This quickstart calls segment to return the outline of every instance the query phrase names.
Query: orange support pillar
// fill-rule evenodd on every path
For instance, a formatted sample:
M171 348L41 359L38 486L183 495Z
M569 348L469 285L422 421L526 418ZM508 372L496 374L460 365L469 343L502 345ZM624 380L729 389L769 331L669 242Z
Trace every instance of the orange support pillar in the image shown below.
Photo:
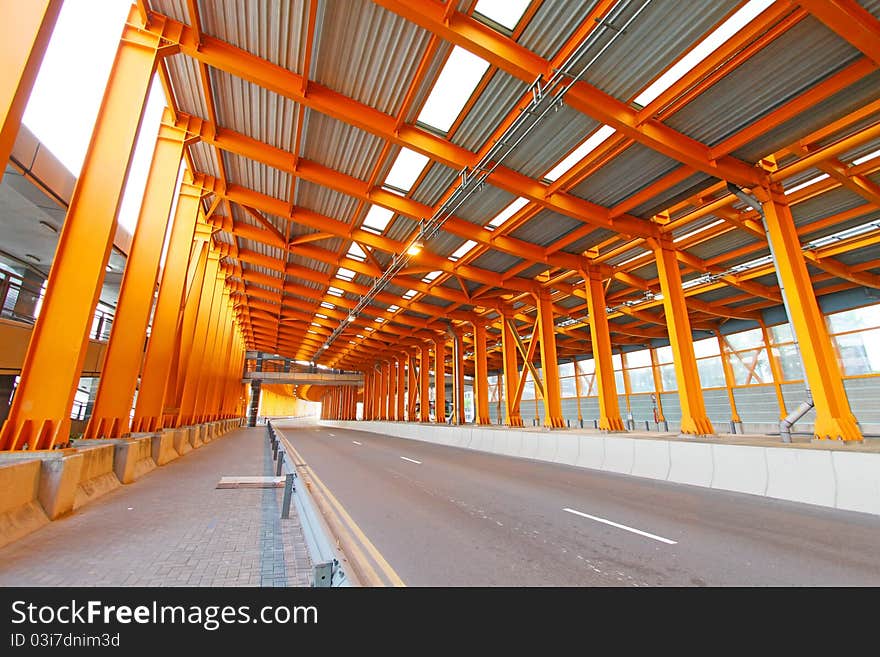
M186 135L186 130L174 125L171 111L166 107L158 134L138 221L122 280L118 302L92 414L84 434L85 438L116 438L129 434L129 420L141 363L147 327L152 309L157 276Z
M116 227L116 218L146 99L156 64L158 43L156 37L127 27L116 55L87 154L69 206L50 273L42 310L33 330L15 396L0 436L0 450L15 450L26 444L29 449L50 449L56 444L69 442L70 413L85 355L93 313L99 297Z
M705 407L692 339L692 333L685 300L677 257L670 237L665 236L658 239L652 238L650 242L655 254L669 338L673 353L682 416L681 423L681 434L714 435L714 429L708 418Z
M416 416L415 409L417 400L419 400L418 390L419 390L416 366L416 358L413 352L407 352L408 383L407 408L407 420L410 422L416 422Z
M523 422L520 412L520 406L517 394L519 379L519 374L517 362L517 345L510 319L507 315L502 314L502 347L504 390L506 420L507 426L523 427Z
M543 385L544 390L543 399L545 414L544 426L554 428L560 428L565 426L561 408L561 387L558 364L552 302L549 294L543 290L536 296L537 310L538 334L540 338Z
M444 424L446 420L445 407L445 363L446 349L445 338L439 336L434 339L435 351L434 363L435 389L435 422L439 424Z
M380 364L380 370L379 379L380 377L379 415L378 419L383 420L383 421L388 419L387 410L388 406L387 406L389 394L389 381L387 364Z
M599 399L599 428L606 431L624 431L624 426L621 418L612 360L612 351L605 296L602 278L596 269L588 266L581 274L585 280L590 324L590 333Z
M427 342L423 342L420 347L420 374L419 379L420 391L419 395L420 401L420 422L427 423L430 419L430 402L429 398L430 380L430 357L429 346Z
M0 163L3 167L0 171L0 181L13 148L21 123L22 117L62 6L62 0L29 0L23 2L7 1L0 3L0 24L5 26L0 44L0 59L3 63L0 73Z
M839 361L817 301L802 253L802 248L781 184L760 191L769 243L776 262L776 269L792 328L797 341L816 412L814 437L818 439L834 439L846 441L862 441L863 437L851 410L844 386Z
M453 368L453 423L460 425L465 423L464 406L464 348L463 333L461 329L454 330L453 345L453 356L452 360Z
M391 358L389 361L389 388L388 411L388 419L391 421L395 421L398 419L397 414L397 390L399 384L397 374L397 365L396 358Z
M198 384L195 401L192 412L192 423L197 424L207 421L207 417L210 400L210 392L213 376L214 366L219 355L218 343L223 312L229 301L229 294L222 277L218 277L214 300L210 311L209 326L202 363L198 370Z
M198 306L194 330L192 337L191 349L187 350L181 349L180 358L185 368L180 371L178 383L182 389L178 414L178 426L188 425L193 422L198 411L197 405L200 380L202 376L211 328L213 315L219 305L223 290L223 282L218 277L219 261L220 255L218 251L209 248L203 286Z
M405 405L406 383L406 377L405 366L406 356L402 355L397 358L397 394L396 417L396 421L405 421Z
M489 380L487 358L486 331L483 319L477 316L472 322L473 328L475 374L474 381L476 408L476 423L482 425L490 425L489 402L489 396L488 392Z
M371 382L370 375L368 370L363 370L364 381L363 388L363 420L370 420L370 406L371 402L370 387Z

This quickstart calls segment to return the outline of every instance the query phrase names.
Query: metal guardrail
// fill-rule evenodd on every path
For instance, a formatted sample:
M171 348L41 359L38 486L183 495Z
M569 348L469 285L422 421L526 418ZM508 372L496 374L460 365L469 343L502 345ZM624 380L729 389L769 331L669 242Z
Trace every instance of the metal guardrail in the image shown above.
M307 485L296 487L296 481L299 477L296 468L298 457L294 449L286 439L279 435L269 419L266 424L266 432L272 448L276 476L285 475L285 482L281 518L289 520L291 503L295 505L296 512L301 522L306 543L313 566L312 587L337 587L352 586L352 583L340 564L341 556L330 539L331 533L310 493Z

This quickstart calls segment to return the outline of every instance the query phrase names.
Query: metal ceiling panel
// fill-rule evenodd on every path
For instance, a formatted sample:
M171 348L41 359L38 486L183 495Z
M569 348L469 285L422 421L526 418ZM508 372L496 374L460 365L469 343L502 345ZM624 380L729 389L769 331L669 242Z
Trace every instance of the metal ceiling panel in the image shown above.
M647 219L675 205L699 192L708 188L720 180L703 173L695 173L679 183L662 192L644 203L633 208L629 213Z
M505 273L515 266L523 262L523 259L501 252L490 250L473 261L474 266L494 272L499 273Z
M192 143L188 148L197 172L204 173L220 180L220 171L217 161L215 149L211 146L200 141Z
M198 63L191 58L178 54L165 59L177 110L204 119L209 119Z
M795 225L800 226L816 221L865 204L865 200L854 192L842 187L838 187L819 195L791 206L791 210Z
M602 228L597 228L586 235L567 246L562 250L568 253L581 254L588 249L618 234L614 231L609 230Z
M298 192L298 206L340 221L351 224L359 204L359 200L331 189L305 181L297 180ZM294 211L294 221L296 221L296 215Z
M347 0L343 2L321 2L319 22L321 29L317 37L314 79L319 83L387 114L397 115L429 40L429 35L425 30L368 0Z
M679 167L679 163L653 150L638 144L634 144L571 190L573 194L604 207L612 207Z
M451 138L452 142L468 150L476 152L484 147L488 138L496 129L505 117L509 114L520 104L520 100L527 91L528 85L500 70L496 71Z
M309 2L291 2L287 0L249 0L243 4L240 0L197 0L203 33L216 37L283 68L301 74L301 67L306 47L305 41L309 9Z
M574 32L586 19L596 4L596 0L585 2L581 0L544 0L520 36L518 42L545 59L552 59L569 39Z
M581 227L583 223L570 217L545 209L533 216L529 221L512 232L510 236L520 240L545 247L555 242L577 228Z
M286 173L250 159L243 158L230 152L223 152L224 163L229 183L240 185L286 202L288 199L291 176Z
M308 110L305 124L302 156L339 172L365 181L369 179L377 163L384 141L358 128L343 123L328 116Z
M155 11L171 18L177 21L189 24L191 21L187 8L187 0L149 0L149 6Z
M430 167L421 182L415 188L409 196L414 200L433 207L438 203L445 193L453 184L457 184L457 180L459 176L459 172L436 162L428 165Z
M717 144L859 58L860 53L814 18L807 17L765 47L665 121L667 125L709 146Z

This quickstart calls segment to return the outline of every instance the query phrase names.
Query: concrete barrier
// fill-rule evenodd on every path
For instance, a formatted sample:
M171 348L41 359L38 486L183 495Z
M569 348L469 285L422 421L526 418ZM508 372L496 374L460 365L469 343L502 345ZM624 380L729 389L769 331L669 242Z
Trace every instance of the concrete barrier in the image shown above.
M114 470L114 462L115 444L103 444L82 448L78 450L83 459L79 479L75 493L72 510L75 510L113 490L122 485Z
M830 451L790 449L771 449L766 451L768 477L767 496L801 502L830 506L835 506L835 489L834 472Z
M634 450L633 439L629 438L614 436L605 436L605 457L602 469L605 471L615 472L623 474L631 474L634 462Z
M197 449L203 446L204 442L201 433L200 426L188 426L183 428L187 431L190 444L193 449Z
M839 508L876 514L880 514L880 454L861 454L836 451L831 453L836 485L837 483L835 505Z
M177 455L177 457L183 456L193 450L189 437L189 431L185 428L177 428L175 429L165 429L162 433L170 436L173 448Z
M32 459L13 462L0 463L0 548L32 532L49 523L49 519L38 501L40 483L41 461Z
M131 439L119 442L115 445L114 460L114 471L119 481L124 484L130 483L149 473L157 467L152 455L152 435L144 436L133 435Z
M162 466L180 457L180 455L175 447L173 430L164 430L158 433L149 434L151 442L151 453L154 463L158 466Z
M463 427L396 423L395 434L411 439L518 457L572 464L576 466L716 489L771 497L880 515L880 454L788 446L770 447L703 442L629 437L624 434L572 434L562 431L550 433L511 429L493 429L476 426ZM382 433L382 422L331 423L322 420L321 424Z
M712 487L714 488L758 495L765 495L767 488L768 477L765 447L757 447L733 445L711 444L713 459L713 474Z

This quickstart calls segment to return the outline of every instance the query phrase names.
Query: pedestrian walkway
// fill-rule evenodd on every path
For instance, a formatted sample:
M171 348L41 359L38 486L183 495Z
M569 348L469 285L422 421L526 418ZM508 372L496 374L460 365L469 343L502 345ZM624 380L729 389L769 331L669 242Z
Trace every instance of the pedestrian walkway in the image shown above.
M311 569L302 529L292 508L290 521L279 519L283 489L215 488L222 476L273 476L272 456L264 428L238 429L158 469L138 481L115 490L77 512L0 549L0 586L309 586Z

